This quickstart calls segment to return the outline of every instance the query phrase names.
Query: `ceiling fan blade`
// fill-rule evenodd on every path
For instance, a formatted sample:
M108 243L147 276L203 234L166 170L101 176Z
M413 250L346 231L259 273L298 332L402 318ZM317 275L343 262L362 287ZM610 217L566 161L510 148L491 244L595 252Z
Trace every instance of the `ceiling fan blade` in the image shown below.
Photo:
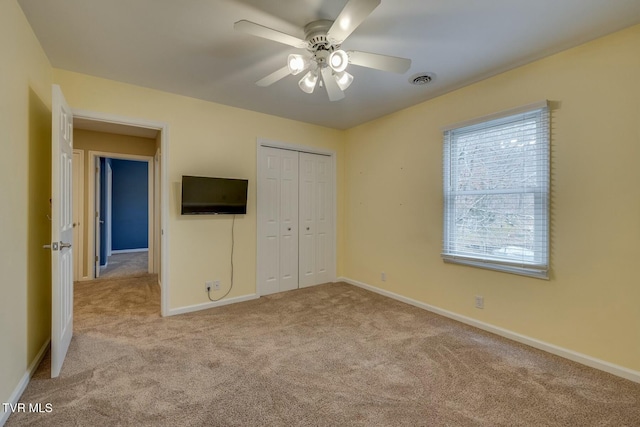
M381 0L349 0L332 25L327 34L327 36L333 43L341 43L364 21L381 2Z
M277 42L299 48L306 48L308 44L306 41L282 32L246 20L242 20L234 23L234 29L242 32Z
M358 51L348 51L349 63L355 65L386 71L403 74L411 67L411 60L409 59L378 54Z
M343 99L345 96L344 92L341 90L332 74L332 70L328 67L324 67L321 71L325 87L329 97L330 101L337 101Z
M288 66L286 66L272 73L267 76L256 82L256 85L263 87L269 86L287 76L291 74L290 73Z

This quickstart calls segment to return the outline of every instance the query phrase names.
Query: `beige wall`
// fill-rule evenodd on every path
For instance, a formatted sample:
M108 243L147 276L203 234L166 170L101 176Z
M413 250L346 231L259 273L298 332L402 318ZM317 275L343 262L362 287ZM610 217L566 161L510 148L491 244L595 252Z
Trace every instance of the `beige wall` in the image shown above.
M50 337L50 254L41 247L50 240L49 208L51 151L50 146L52 69L16 1L0 1L0 108L0 144L3 154L0 159L0 250L0 402L7 402L37 354Z
M634 266L640 258L640 59L640 25L519 68L347 131L345 190L346 202L344 268L345 276L438 307L640 372L640 276ZM442 126L542 100L553 100L552 129L551 277L548 281L444 263L440 257L442 237ZM485 310L474 309L474 295L484 295ZM382 270L387 273L387 282L379 280Z
M169 280L171 289L169 297L170 308L179 308L209 302L203 283L208 280L221 279L223 293L230 282L229 254L231 218L227 216L182 217L179 212L181 175L185 174L245 178L249 179L249 198L247 215L238 217L235 224L234 287L228 298L254 294L256 277L256 143L258 137L333 150L337 153L338 210L340 219L343 206L343 150L344 132L144 88L56 69L53 74L55 82L60 84L67 100L75 108L168 123L170 140L168 152L162 155L168 157L169 203L169 276L162 281ZM342 259L341 238L338 242L338 260ZM339 220L338 235L342 236L342 228ZM337 272L341 275L341 262Z
M156 139L151 139L147 138L101 132L92 131L81 129L74 129L74 149L83 150L84 168L84 206L82 222L85 226L84 230L83 249L83 257L85 261L83 267L83 277L89 277L90 273L87 268L87 261L91 252L88 247L89 237L88 229L89 213L89 192L94 190L90 189L89 180L89 174L93 172L93 167L90 167L91 163L89 156L89 151L95 151L116 154L121 154L154 157L156 150Z
M74 149L78 149L85 150L85 156L87 156L89 151L98 151L119 154L123 154L145 156L154 156L156 152L156 139L124 135L80 129L74 129ZM88 162L88 157L84 160Z

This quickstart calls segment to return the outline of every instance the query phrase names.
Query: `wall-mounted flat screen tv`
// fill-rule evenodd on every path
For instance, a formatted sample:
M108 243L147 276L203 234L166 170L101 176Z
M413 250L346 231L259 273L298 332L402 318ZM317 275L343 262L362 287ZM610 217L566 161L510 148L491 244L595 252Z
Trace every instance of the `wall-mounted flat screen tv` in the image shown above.
M197 215L242 214L246 214L248 180L242 179L216 178L192 176L182 176L182 192L181 215Z

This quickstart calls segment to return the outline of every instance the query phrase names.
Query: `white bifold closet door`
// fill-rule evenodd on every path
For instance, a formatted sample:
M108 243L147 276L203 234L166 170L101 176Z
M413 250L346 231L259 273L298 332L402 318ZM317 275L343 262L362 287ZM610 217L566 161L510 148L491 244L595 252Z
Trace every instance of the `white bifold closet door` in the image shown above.
M332 212L330 195L332 186L330 160L328 156L305 153L299 153L299 287L306 287L330 281L329 272L330 261L329 257L332 252L330 247L331 219Z
M258 279L261 294L264 295L329 282L331 278L331 264L334 249L331 236L333 208L333 174L330 156L266 147L261 149L258 189L259 222Z

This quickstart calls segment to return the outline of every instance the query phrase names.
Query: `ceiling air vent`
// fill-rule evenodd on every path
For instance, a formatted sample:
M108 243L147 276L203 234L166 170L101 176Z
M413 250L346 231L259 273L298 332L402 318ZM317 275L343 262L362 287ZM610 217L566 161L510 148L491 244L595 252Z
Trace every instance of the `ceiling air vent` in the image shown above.
M435 75L431 73L421 73L411 77L409 80L411 84L416 85L425 85L431 82L432 82L435 77Z

